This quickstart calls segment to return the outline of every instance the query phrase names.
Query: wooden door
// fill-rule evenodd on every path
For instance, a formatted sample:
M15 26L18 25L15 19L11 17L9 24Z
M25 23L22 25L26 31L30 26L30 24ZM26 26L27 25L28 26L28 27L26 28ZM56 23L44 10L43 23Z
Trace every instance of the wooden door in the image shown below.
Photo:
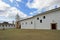
M56 24L51 24L51 29L56 29L57 24L56 26Z

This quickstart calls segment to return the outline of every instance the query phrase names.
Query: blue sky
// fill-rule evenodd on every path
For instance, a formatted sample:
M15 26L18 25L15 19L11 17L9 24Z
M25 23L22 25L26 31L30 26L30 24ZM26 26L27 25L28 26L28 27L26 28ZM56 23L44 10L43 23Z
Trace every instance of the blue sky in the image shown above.
M13 0L13 2L12 2L8 0L2 0L6 3L7 3L12 7L16 7L16 8L29 16L32 16L28 13L38 10L35 8L30 8L25 4L29 1L27 0L23 0L20 2L15 1L17 0ZM34 2L32 1L34 0L30 0L30 3ZM17 6L18 5L20 6Z
M52 9L60 6L60 0L0 0L0 22L6 21L11 22L15 20L16 13L17 15L18 13L21 18L25 18L33 16L39 13L44 12L48 10L51 10Z

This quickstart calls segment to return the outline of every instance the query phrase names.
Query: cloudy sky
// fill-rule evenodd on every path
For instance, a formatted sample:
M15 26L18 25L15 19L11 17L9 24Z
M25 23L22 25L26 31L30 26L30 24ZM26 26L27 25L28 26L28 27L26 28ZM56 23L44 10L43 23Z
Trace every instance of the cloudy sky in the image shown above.
M39 13L44 12L48 10L51 10L52 9L60 6L60 0L0 0L0 22L6 21L11 22L14 20L15 20L16 13L17 15L18 13L21 18L25 18L30 17Z

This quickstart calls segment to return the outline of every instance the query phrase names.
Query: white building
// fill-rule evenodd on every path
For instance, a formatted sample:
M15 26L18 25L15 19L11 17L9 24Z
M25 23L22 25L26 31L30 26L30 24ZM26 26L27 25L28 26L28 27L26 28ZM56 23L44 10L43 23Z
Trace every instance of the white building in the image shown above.
M54 9L47 11L43 13L41 13L30 18L24 19L20 21L21 25L21 29L53 29L60 30L60 8L55 8L57 9Z
M13 24L11 24L7 22L2 22L4 23L0 23L0 29L4 29L15 28L15 25Z

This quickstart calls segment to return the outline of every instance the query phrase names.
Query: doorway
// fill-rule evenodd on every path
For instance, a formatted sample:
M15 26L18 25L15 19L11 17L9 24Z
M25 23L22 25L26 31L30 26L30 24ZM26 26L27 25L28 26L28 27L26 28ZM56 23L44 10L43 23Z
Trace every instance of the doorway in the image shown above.
M51 29L57 30L56 29L57 25L58 24L54 23L52 24L51 25Z
M19 29L21 29L21 25L19 25Z

